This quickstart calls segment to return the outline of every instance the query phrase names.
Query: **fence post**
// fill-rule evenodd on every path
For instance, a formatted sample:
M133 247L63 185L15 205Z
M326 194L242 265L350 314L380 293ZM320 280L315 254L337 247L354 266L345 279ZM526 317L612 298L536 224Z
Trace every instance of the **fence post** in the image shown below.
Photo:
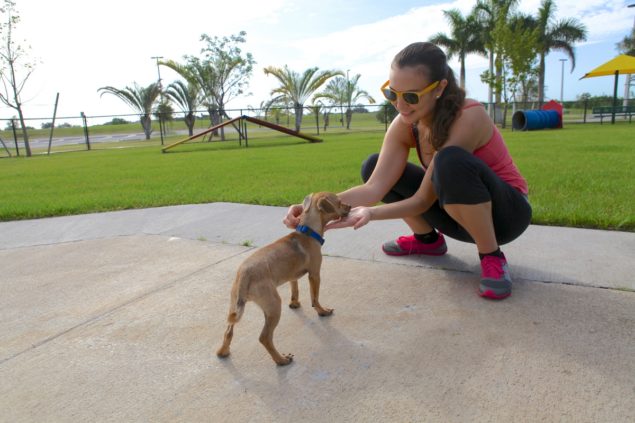
M163 147L164 143L164 129L163 114L160 110L158 113L160 132L160 136L161 144Z
M245 147L248 148L248 139L247 126L247 122L245 118L241 119L243 127L245 142Z
M246 124L242 118L243 114L243 110L241 108L239 111L239 116L241 116L238 127L239 127L238 133L239 135L239 146L242 146L243 132L244 131L243 126L244 124L246 127Z
M59 93L57 93L55 103L53 117L52 121L48 147L48 155L50 155L53 136L55 125L56 116L58 104L59 97Z
M13 119L11 119L12 132L13 132L14 139L16 151L16 155L19 157L20 155L18 142L17 137L17 133L15 125L15 120Z
M87 150L91 150L91 148L89 138L89 133L88 129L86 115L85 116L84 112L80 112L83 123L83 127L86 145L87 145Z
M584 110L583 123L586 123L587 121L587 113L588 99L585 99L584 104Z

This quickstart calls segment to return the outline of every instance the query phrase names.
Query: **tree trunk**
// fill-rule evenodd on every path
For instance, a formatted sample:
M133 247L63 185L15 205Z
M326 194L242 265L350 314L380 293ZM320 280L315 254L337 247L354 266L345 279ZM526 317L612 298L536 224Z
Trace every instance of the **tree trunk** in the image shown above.
M493 88L490 84L488 87L488 113L492 118L493 116ZM489 56L489 68L490 76L492 76L494 71L494 55L493 50L491 50Z
M142 116L140 120L145 134L145 139L150 141L150 137L152 132L151 121L151 116L148 114L146 114Z
M538 96L538 107L542 107L544 100L544 94L545 72L545 54L541 52L540 56L539 69L539 73Z
M351 107L349 106L346 111L346 115L345 113L346 119L346 129L349 130L350 130L350 126L352 118L353 112Z
M299 132L301 128L302 119L303 115L303 105L298 103L294 103L295 119L295 132Z
M465 56L463 53L460 58L460 86L464 91L465 89L466 70L465 68Z
M30 148L30 144L29 142L27 128L24 119L24 118L20 103L16 108L18 112L20 122L22 130L25 147L25 152L26 150L27 157L31 157L32 153Z
M211 125L214 126L220 124L220 115L218 109L213 106L209 106L208 109ZM213 136L218 136L218 130L211 131Z
M193 129L195 122L195 115L191 112L190 112L185 116L184 120L186 125L188 129L188 133L190 137L193 136Z

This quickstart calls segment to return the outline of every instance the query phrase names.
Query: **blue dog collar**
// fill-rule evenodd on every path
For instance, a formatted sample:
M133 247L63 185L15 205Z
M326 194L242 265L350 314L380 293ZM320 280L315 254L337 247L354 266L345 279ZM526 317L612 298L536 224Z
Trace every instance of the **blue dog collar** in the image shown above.
M296 231L311 237L318 241L321 245L323 245L325 241L320 234L319 234L309 227L305 225L299 225L296 227Z

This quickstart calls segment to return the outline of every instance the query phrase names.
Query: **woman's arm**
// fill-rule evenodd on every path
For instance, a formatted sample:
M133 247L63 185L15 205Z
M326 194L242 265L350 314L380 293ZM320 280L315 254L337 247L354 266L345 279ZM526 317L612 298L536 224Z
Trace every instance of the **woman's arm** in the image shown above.
M372 220L382 220L408 217L417 215L424 212L433 205L437 198L432 185L431 177L434 167L434 158L430 163L419 188L413 196L397 202L370 207L366 207L362 206L353 208L347 217L327 224L325 229L330 229L350 227L357 229L365 225Z
M351 188L338 194L338 195L343 202L354 207L359 206L368 206L373 205L379 202L397 182L403 173L407 163L412 141L411 130L409 126L405 124L397 117L391 124L384 138L375 169L366 183Z
M380 201L396 183L401 176L405 168L412 142L409 126L402 123L400 118L394 119L385 135L376 166L369 180L365 183L351 188L338 194L341 201L354 207L361 206L371 206ZM302 205L298 204L289 208L283 222L288 228L295 228L299 223L299 217L302 212Z

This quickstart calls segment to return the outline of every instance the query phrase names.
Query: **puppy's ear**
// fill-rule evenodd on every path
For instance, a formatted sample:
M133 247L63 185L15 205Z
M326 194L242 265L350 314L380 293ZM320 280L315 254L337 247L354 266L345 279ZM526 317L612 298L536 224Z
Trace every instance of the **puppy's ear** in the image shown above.
M333 213L336 211L335 206L328 198L324 197L323 197L318 200L317 206L318 204L318 210L325 213Z
M303 202L303 211L306 212L310 208L312 200L313 194L310 194L306 196Z

